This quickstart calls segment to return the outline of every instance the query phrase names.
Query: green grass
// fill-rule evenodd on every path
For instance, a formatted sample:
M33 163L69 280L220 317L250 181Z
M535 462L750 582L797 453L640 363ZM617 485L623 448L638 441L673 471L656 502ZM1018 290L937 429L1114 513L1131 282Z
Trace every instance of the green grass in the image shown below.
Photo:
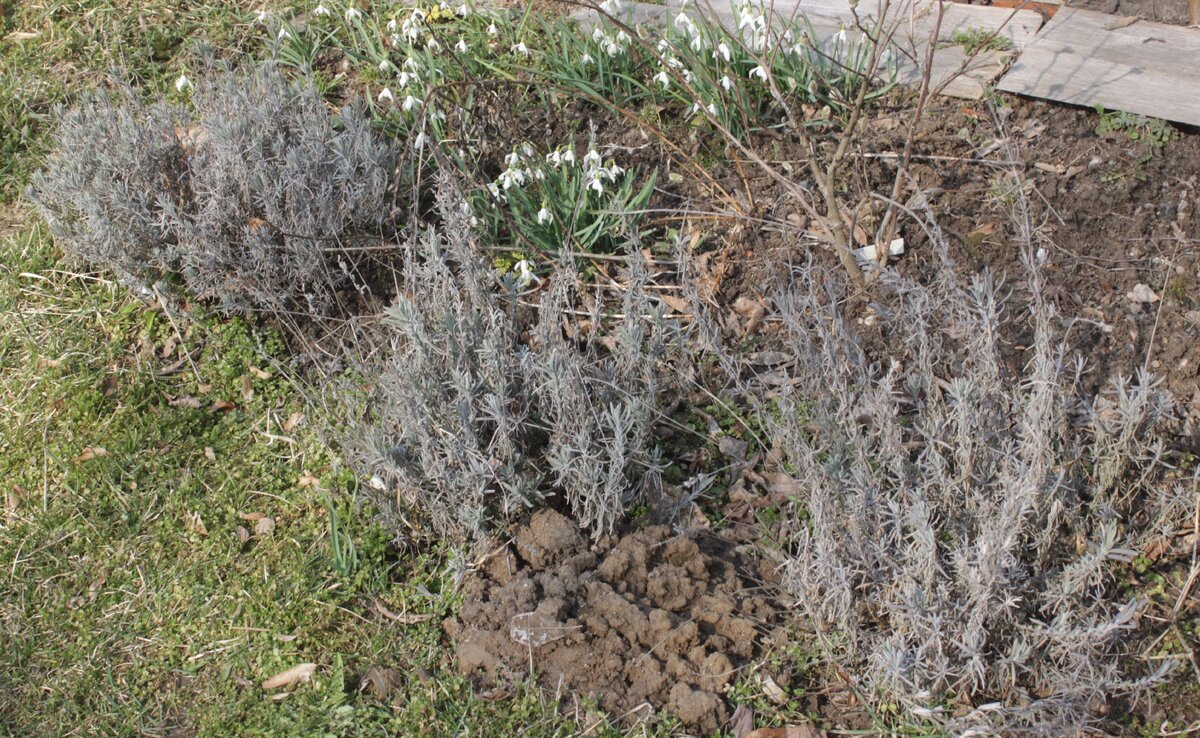
M96 276L66 272L36 225L0 245L0 466L5 504L0 525L0 626L6 639L0 666L0 735L513 735L562 735L570 727L538 691L518 688L510 699L486 702L456 672L439 623L456 605L446 557L435 551L396 562L388 537L346 492L347 480L313 435L314 420L296 421L304 409L276 363L285 357L278 339L243 322L177 322L185 339L182 344L165 310L133 300L121 287ZM262 690L261 681L299 663L317 663L313 680L292 690ZM357 686L372 666L406 675L383 699ZM237 528L254 531L250 513L272 517L274 530L241 542ZM397 623L385 613L429 614L430 619L414 624ZM195 357L196 373L180 358L185 346ZM344 566L348 541L353 546L355 566Z

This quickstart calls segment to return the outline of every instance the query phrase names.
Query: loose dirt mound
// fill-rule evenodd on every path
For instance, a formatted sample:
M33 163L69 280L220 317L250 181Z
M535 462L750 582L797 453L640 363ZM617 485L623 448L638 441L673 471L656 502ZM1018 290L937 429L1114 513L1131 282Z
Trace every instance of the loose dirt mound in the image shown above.
M649 527L625 536L606 538L590 549L574 524L554 511L541 511L517 534L515 549L506 547L466 580L464 604L457 621L447 622L447 629L456 640L460 669L492 682L522 679L532 664L542 684L554 689L560 683L578 695L594 697L610 716L644 717L648 711L639 709L645 702L667 710L693 729L709 734L725 724L728 711L722 694L741 666L756 656L756 627L772 618L773 609L764 596L748 595L729 555L708 554L698 543L663 526Z

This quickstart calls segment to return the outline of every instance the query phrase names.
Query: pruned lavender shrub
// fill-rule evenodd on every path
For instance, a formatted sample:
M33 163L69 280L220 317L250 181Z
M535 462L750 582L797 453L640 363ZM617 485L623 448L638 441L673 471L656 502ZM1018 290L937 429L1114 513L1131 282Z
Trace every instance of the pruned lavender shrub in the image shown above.
M910 716L936 721L955 734L1078 734L1093 718L1092 710L1113 696L1137 693L1163 676L1167 666L1132 674L1123 635L1135 625L1142 602L1122 598L1113 577L1157 524L1138 511L1165 509L1161 475L1165 452L1154 431L1172 405L1149 374L1117 379L1100 397L1088 397L1080 387L1081 364L1071 360L1029 248L1028 316L1033 336L1023 371L1011 372L1001 352L1010 292L987 272L960 285L935 224L925 224L942 251L941 276L927 287L889 273L881 278L892 299L880 311L890 345L907 347L907 354L876 363L861 346L852 318L838 311L838 292L816 267L797 271L795 285L777 300L787 346L798 363L775 411L766 415L799 491L789 512L790 555L784 570L786 585L830 658L856 677L868 698L904 705Z
M170 211L169 221L179 240L179 267L190 290L233 311L264 310L319 315L328 313L337 288L362 284L363 244L377 243L391 206L389 191L397 159L397 147L372 131L366 110L353 104L332 113L310 78L289 79L272 63L261 63L240 74L224 66L211 69L197 85L193 98L196 126L189 164L192 173L190 207Z
M339 289L362 286L366 254L360 238L378 239L391 209L391 181L399 148L373 132L366 112L354 105L332 112L309 79L289 80L270 62L238 72L216 64L197 80L191 107L145 102L130 90L93 96L63 115L54 152L28 192L65 247L89 263L146 286L178 273L189 290L228 311L315 315L327 314Z
M490 268L469 226L470 210L446 192L439 194L443 224L425 231L408 260L402 279L408 288L385 313L384 326L389 346L381 365L372 369L374 390L342 440L344 455L370 482L373 497L386 516L410 533L422 527L457 540L470 540L500 529L534 507L559 501L569 507L580 526L596 535L611 532L628 507L645 501L656 488L657 469L652 432L658 416L658 371L675 348L673 328L650 306L636 254L619 327L610 335L601 328L605 317L596 310L592 331L567 337L563 324L578 277L568 262L553 277L546 296L536 308L520 307L516 285Z
M166 104L143 105L127 87L111 92L99 91L84 98L76 107L62 113L53 149L43 170L35 175L28 192L57 239L87 263L110 269L128 284L145 292L164 273L171 270L176 259L176 235L163 217L163 204L174 202L187 192L188 169L182 143L175 127L182 110Z

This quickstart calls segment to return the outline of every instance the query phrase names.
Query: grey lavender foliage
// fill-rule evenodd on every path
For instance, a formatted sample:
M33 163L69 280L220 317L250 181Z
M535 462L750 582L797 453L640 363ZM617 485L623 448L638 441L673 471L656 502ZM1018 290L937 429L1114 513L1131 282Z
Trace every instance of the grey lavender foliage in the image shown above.
M1074 734L1088 723L1094 708L1113 696L1138 692L1164 676L1165 666L1130 675L1124 634L1135 625L1143 603L1123 598L1114 585L1114 568L1132 557L1157 524L1144 510L1169 509L1161 480L1165 450L1154 432L1172 404L1147 373L1115 380L1101 396L1089 397L1080 388L1081 364L1069 360L1053 307L1044 299L1037 265L1028 260L1032 341L1023 373L1010 373L1001 355L1007 291L986 272L965 285L958 283L935 225L927 225L944 258L940 278L927 287L890 274L882 278L896 298L881 315L892 346L908 346L908 354L874 366L859 344L854 320L838 311L836 297L815 268L799 271L795 285L778 299L788 347L798 366L769 421L801 490L790 512L792 550L784 580L832 659L860 678L864 691L961 734Z
M354 106L331 112L309 80L289 80L270 62L239 72L214 64L196 83L191 106L145 103L129 90L94 95L62 116L54 151L28 193L65 247L92 265L113 270L129 282L146 287L172 274L180 274L187 289L229 311L325 314L339 288L361 285L365 251L355 249L359 236L378 236L390 209L390 184L398 149L370 130L368 115Z
M577 274L568 261L561 265L537 308L519 307L516 286L489 267L468 223L470 213L445 193L441 195L442 225L425 230L404 271L403 283L409 287L384 314L389 346L385 359L374 370L374 388L365 411L352 421L342 444L345 456L370 482L374 499L387 516L411 529L425 524L439 534L459 540L476 538L555 498L564 501L581 527L597 535L610 532L629 506L649 500L659 486L653 432L659 409L661 366L675 355L677 331L648 300L640 254L632 251L629 283L618 327L608 333L598 308L591 318L592 331L568 336L563 323L575 324Z

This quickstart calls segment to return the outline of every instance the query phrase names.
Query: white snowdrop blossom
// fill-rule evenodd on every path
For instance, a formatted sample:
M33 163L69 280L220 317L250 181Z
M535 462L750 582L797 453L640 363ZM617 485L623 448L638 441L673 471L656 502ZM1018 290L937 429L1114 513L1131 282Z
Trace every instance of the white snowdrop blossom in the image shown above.
M412 95L407 95L402 105L402 111L408 112L420 106L421 102Z
M426 44L426 48L432 51L436 51L440 49L440 43L435 39L431 37L427 40Z
M378 66L379 71L383 72L387 72L392 66L390 61L386 59L383 59Z
M715 118L718 114L718 108L714 103L710 103L706 108L706 109L711 116Z
M280 28L277 35L277 40L282 41L292 37L290 33L286 28Z
M727 92L731 91L734 85L732 78L727 75L724 75L719 82L719 83L723 89Z
M599 8L605 13L609 15L617 15L623 7L621 0L604 0L599 4Z
M187 76L181 74L179 78L175 82L175 87L177 91L182 92L193 87L192 83Z
M456 10L456 14L460 17L466 18L471 14L471 10L469 6L465 3L459 5Z
M423 131L418 133L414 139L413 146L414 150L420 150L424 147L427 140L426 134Z
M419 77L415 74L403 70L398 76L398 84L401 89L407 88L411 82L419 82Z
M528 56L530 52L528 48L524 42L519 42L511 47L511 51L514 53L518 53L524 56Z
M583 161L584 166L590 169L598 167L601 165L602 161L600 154L594 149L590 149L587 154L585 154Z
M394 19L390 19L386 25L386 27L389 32L393 32L397 31L398 27L397 21Z
M752 78L756 77L765 83L768 79L768 75L763 66L759 65L750 70L749 75Z
M394 98L393 93L389 89L385 87L378 93L377 98L378 102L394 102Z
M653 80L659 82L662 86L665 89L669 88L671 79L669 75L665 71L661 71L655 75L654 74Z
M534 266L529 260L522 259L514 266L518 273L517 284L518 288L522 289L526 289L532 284L541 284L541 279L533 272Z
M270 18L269 14L265 10L261 10L257 13L256 18L257 22L262 23L266 23Z
M537 220L538 224L545 224L552 223L554 219L553 215L548 208L544 206L537 212Z
M345 20L348 22L358 19L362 17L361 11L354 7L348 7L345 12Z
M491 36L497 36L499 32L494 22L487 27L487 33Z
M469 45L466 43L464 38L460 37L460 38L455 46L456 51L460 53L467 53L469 50Z
M731 59L731 49L725 42L721 42L713 53L712 57L713 59L722 58L728 63Z
M585 52L580 61L583 66L589 66L595 62L594 58L589 53Z
M408 56L403 63L403 68L407 70L411 71L415 73L419 68L419 64L413 57Z
M323 4L318 4L312 11L315 16L330 16L331 12L328 7Z
M845 28L841 28L835 38L836 42L839 44L843 44L847 43L847 36Z

